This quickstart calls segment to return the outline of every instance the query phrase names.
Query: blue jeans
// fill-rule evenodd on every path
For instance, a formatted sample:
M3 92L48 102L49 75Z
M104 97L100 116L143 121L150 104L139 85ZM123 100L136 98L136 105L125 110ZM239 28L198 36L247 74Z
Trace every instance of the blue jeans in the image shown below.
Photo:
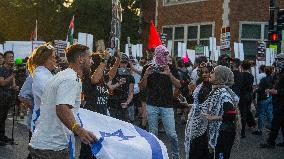
M129 105L127 109L128 113L128 116L131 122L133 122L135 119L135 112L134 105L130 105L130 107Z
M273 115L273 108L272 101L272 97L270 97L265 100L259 101L258 104L258 129L261 130L264 128L264 123L265 115L267 114L268 121L269 125L269 128L271 128Z
M147 104L148 121L149 127L149 131L157 136L158 134L158 123L159 115L161 116L162 122L164 126L164 128L168 137L170 138L172 150L172 155L173 159L179 159L179 154L178 139L177 134L175 128L175 121L173 108L166 108L148 105Z

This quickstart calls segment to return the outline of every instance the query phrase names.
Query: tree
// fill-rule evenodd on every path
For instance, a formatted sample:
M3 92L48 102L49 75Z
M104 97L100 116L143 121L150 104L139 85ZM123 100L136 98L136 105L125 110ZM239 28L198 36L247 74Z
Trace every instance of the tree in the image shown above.
M65 39L67 32L69 23L73 15L75 15L75 35L79 32L83 32L90 33L94 35L95 40L103 39L107 42L109 41L109 37L111 20L111 0L75 0L72 4L70 0L0 0L0 43L9 40L29 40L31 32L35 29L35 20L38 19L38 39L40 40L49 41L59 39ZM128 36L130 36L132 42L137 42L139 39L138 31L139 27L139 7L140 0L121 0L123 10L123 14L121 46L125 43Z

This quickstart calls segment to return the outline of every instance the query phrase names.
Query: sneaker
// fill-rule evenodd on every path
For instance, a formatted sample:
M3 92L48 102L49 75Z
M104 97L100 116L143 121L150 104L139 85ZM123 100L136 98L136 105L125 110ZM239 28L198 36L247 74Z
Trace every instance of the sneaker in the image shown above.
M284 142L281 143L275 144L280 147L284 147Z
M275 147L275 145L267 143L263 144L260 144L260 148L274 149Z
M2 137L1 141L4 142L12 142L13 140L12 139L7 137L8 136L3 136L5 137Z
M0 146L6 146L6 143L1 141L0 142Z
M261 136L262 135L262 131L257 130L257 131L252 132L253 135Z

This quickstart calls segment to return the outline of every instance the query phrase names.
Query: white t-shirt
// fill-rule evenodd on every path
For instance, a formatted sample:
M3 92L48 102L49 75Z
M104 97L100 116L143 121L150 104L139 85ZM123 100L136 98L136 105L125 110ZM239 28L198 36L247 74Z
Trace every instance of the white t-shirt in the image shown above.
M47 83L53 76L51 72L45 67L44 66L40 66L35 69L34 74L32 86L32 91L34 103L34 106L32 116L32 122L31 124L32 128L32 132L36 126L37 125L39 116L38 115L36 112L40 109L40 106L42 102L42 98L43 91Z
M38 107L40 106L41 102L41 97L43 93L44 88L48 80L52 77L53 77L52 73L46 68L42 66L40 66L35 69L34 74L32 88L32 93L34 97L34 105Z
M60 72L48 81L47 85L44 90L42 97L41 114L38 125L31 139L30 144L32 148L36 149L57 151L62 150L68 148L68 137L72 131L69 131L59 119L56 113L56 107L61 104L71 105L73 108L72 110L74 114L77 114L79 108L81 103L80 98L80 94L82 90L82 84L80 79L75 71L69 68Z

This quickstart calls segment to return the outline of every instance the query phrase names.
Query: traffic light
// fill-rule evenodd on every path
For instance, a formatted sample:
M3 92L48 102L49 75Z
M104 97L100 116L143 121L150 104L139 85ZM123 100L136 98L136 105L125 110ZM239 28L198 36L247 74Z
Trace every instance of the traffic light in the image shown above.
M281 31L284 30L284 9L280 9L278 12L277 17L277 32L279 33L283 32Z
M277 44L279 41L279 34L275 31L273 31L269 33L269 39L271 44Z

